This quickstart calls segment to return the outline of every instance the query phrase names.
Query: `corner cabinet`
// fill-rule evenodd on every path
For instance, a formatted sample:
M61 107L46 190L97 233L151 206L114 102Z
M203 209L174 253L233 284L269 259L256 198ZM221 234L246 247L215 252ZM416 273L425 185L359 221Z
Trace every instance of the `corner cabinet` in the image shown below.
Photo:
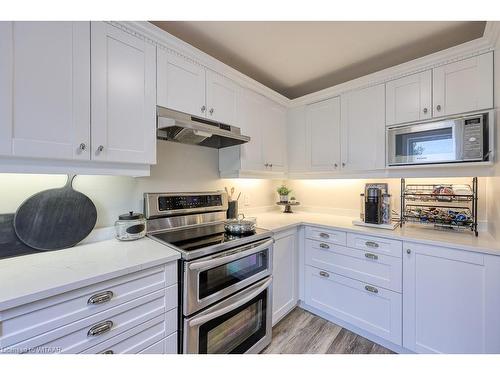
M91 63L92 145L91 149L92 159L102 161L148 164L155 164L156 158L156 46L143 39L130 34L114 26L104 22L91 22Z
M220 176L224 178L241 177L283 177L286 170L286 108L248 89L242 88L238 92L237 105L237 126L241 127L241 132L251 138L250 142L241 145L224 148L219 150L219 166Z
M90 139L90 22L0 22L0 44L2 52L0 56L0 155L19 157L46 158L69 160L90 160L88 149Z
M500 353L500 324L498 320L500 313L500 258L496 256L406 242L403 249L403 346L418 353Z
M272 322L273 326L278 322L296 306L298 299L298 241L297 230L295 229L276 233L274 237L275 241L273 249L273 309Z

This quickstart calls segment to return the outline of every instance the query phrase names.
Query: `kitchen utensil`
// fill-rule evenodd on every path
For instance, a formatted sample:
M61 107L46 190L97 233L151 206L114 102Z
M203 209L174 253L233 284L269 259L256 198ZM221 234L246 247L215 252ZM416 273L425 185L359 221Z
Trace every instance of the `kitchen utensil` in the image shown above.
M131 210L129 213L120 215L118 220L115 222L116 238L123 241L136 240L142 238L146 235L146 219L142 213L135 213Z
M231 192L230 197L232 201L233 199L233 195L235 191L235 188L233 187L231 188Z
M237 219L238 217L238 202L236 201L230 201L229 203L228 201L227 218L230 219Z
M75 245L86 237L94 228L97 218L97 212L94 203L85 195L73 189L72 184L75 175L68 175L67 183L61 188L50 189L35 194L22 203L15 214L14 223L15 232L22 242L35 249L45 251L67 248Z
M14 212L9 214L0 214L0 258L6 258L16 256L24 255L38 252L38 250L29 247L19 240L15 232L13 224L14 216Z
M231 197L229 193L229 191L227 187L224 188L228 198L228 201L231 201Z
M238 196L236 200L237 200L238 202L241 195L241 191L238 195Z
M224 224L224 228L226 232L232 234L236 235L240 235L251 234L255 232L256 228L256 218L245 218L244 213L237 216L242 218L227 220Z

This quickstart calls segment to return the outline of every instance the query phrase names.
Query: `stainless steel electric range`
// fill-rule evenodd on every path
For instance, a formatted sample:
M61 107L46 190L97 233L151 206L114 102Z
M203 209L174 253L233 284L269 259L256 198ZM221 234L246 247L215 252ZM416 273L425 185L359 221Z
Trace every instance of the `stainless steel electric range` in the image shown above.
M253 234L242 236L228 235L223 228L228 205L226 192L217 192L197 193L144 193L145 211L149 237L181 252L178 271L179 279L179 353L258 353L270 343L272 332L272 271L273 245L272 232L258 228Z

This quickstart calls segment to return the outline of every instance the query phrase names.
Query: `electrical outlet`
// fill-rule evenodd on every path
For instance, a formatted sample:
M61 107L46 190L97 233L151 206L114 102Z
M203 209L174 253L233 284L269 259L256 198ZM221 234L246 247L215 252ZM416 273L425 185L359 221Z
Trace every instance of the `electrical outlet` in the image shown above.
M244 206L250 206L250 196L248 194L244 194Z

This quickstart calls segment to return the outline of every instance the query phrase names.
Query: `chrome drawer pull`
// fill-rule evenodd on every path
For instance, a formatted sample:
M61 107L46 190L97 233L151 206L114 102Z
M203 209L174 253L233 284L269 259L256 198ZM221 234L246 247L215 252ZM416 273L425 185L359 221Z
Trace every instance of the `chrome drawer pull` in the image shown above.
M330 238L330 236L326 233L320 233L319 236L323 238Z
M107 321L101 322L95 325L89 329L87 336L90 337L98 336L108 332L112 329L113 325L114 325L112 321L108 320Z
M318 246L321 248L325 249L329 249L330 247L330 246L324 243L322 243Z
M115 294L111 291L107 291L99 293L98 293L94 295L89 298L87 304L91 305L95 305L104 303L110 301L114 295Z
M370 259L377 260L378 258L379 257L375 254L371 253L365 253L365 257Z
M365 291L366 290L373 293L378 293L378 289L372 286L366 285L365 287Z
M365 244L367 247L376 248L380 247L379 246L379 244L375 242L371 241L366 241Z
M114 351L112 350L106 350L100 353L101 354L114 354Z
M329 273L328 273L324 271L321 271L320 270L319 275L324 277L328 277L330 276Z

